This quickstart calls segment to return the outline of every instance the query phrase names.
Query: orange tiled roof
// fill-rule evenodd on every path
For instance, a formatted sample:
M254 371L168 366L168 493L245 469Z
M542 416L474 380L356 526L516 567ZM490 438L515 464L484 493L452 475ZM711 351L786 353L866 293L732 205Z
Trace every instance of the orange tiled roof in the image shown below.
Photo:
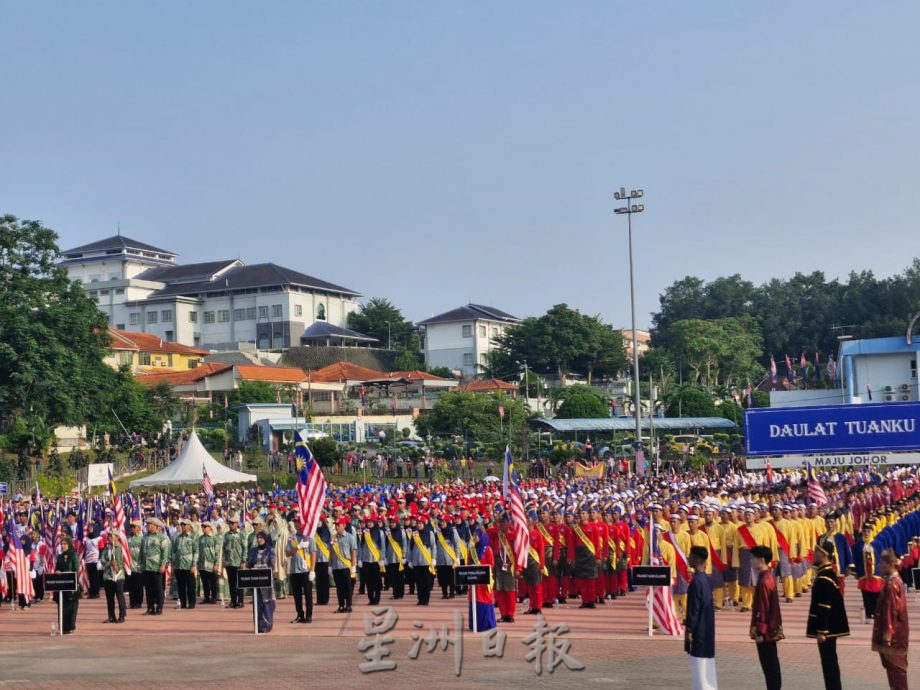
M243 380L253 380L283 383L300 383L306 379L307 375L302 369L294 367L274 367L250 365L236 365L235 370Z
M152 334L136 332L131 332L110 328L109 332L112 348L118 350L146 351L190 355L209 355L209 350L187 346L179 343L166 341Z
M461 391L472 392L489 392L501 390L517 390L517 385L509 382L498 380L494 379L477 380L473 380L461 387Z
M142 384L152 386L165 382L175 386L193 383L209 376L223 372L231 368L229 364L206 362L195 368L181 371L165 372L160 371L148 373L140 371L136 375L137 380Z
M383 372L377 371L354 364L346 362L339 362L314 371L310 376L311 381L319 383L336 383L350 380L357 381L388 377Z
M424 380L431 381L444 381L449 380L442 377L437 376L430 373L417 370L413 370L409 371L397 371L391 372L387 375L392 378L403 378L412 381L420 381Z

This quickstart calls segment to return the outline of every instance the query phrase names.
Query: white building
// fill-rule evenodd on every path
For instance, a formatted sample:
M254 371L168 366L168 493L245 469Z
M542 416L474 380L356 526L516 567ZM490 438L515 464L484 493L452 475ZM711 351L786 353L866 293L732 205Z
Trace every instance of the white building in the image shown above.
M248 265L237 259L183 265L175 264L176 254L118 235L66 251L61 265L66 268L71 278L82 283L89 296L94 297L113 328L154 334L164 340L212 350L234 350L247 345L262 349L284 349L298 344L304 329L317 321L324 320L345 327L348 314L357 310L359 293L272 263Z
M428 367L443 367L462 371L465 377L472 377L479 373L488 362L488 355L495 347L493 340L504 333L508 326L519 323L519 319L496 308L473 304L469 304L419 322L420 334L420 348Z

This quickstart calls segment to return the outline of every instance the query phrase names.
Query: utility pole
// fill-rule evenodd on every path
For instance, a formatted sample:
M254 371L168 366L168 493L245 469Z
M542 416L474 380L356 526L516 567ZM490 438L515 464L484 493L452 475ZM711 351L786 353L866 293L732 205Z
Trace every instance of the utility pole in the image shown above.
M640 213L644 211L644 205L631 202L644 196L643 189L631 190L628 194L622 186L614 195L615 200L626 202L625 206L614 210L617 215L627 215L628 225L629 269L631 306L632 338L633 379L634 391L634 407L636 450L635 454L636 472L640 471L639 463L644 460L642 449L640 411L641 398L639 384L638 347L636 317L635 282L631 217L633 213Z

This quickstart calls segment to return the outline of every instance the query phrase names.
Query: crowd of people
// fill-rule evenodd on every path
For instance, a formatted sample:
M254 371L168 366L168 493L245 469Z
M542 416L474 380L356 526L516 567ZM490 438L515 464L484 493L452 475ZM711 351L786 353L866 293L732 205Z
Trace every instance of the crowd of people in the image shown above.
M434 591L447 600L472 594L454 583L453 569L466 563L492 566L492 583L476 586L476 609L469 608L480 632L574 599L586 610L633 593L633 569L653 562L670 566L673 618L686 624L687 650L695 661L695 687L715 687L714 615L720 608L748 613L768 688L781 687L776 643L783 637L779 597L791 602L810 593L814 613L807 633L818 640L827 688L839 687L835 640L849 631L841 594L851 581L862 593L861 618L874 624L873 640L893 688L906 688L907 626L904 590L911 585L909 570L920 561L920 477L913 468L836 471L819 476L820 499L800 471L706 473L656 478L618 475L601 479L521 479L518 484L527 521L524 562L515 546L519 530L498 482L329 484L322 518L314 536L302 534L296 491L231 489L209 494L127 493L119 495L127 520L125 540L117 536L111 497L17 497L3 506L3 571L0 581L5 599L25 609L46 598L40 583L44 572L78 572L80 589L60 596L66 634L75 631L79 599L107 596L107 623L119 624L133 608L151 616L163 615L167 595L182 609L222 603L231 608L242 607L244 594L236 585L239 569L268 568L273 586L257 589L260 632L272 630L277 600L293 598L295 624L310 624L316 608L327 606L338 614L351 613L356 595L377 606L386 590L393 601L415 596L417 605L427 606ZM17 589L15 550L23 550L34 592Z

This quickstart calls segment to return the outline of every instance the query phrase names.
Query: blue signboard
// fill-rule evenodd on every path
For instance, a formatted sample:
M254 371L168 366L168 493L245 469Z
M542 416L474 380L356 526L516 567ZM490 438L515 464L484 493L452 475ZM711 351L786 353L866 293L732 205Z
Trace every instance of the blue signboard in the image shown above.
M0 495L6 495L8 491L8 486L6 482L0 482Z
M792 408L765 408L746 410L745 415L745 429L747 453L753 455L822 454L875 451L897 451L920 450L920 402L865 404Z

